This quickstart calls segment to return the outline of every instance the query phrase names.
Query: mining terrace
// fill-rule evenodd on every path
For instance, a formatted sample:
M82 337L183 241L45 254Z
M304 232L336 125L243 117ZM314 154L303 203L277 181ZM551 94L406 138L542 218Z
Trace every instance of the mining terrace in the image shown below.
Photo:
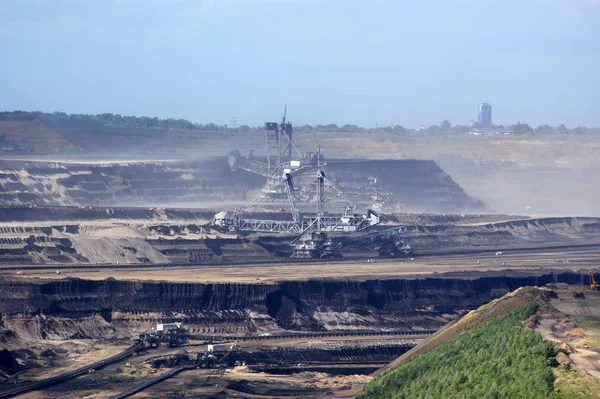
M488 214L421 214L402 213L382 215L380 224L362 233L332 235L343 243L344 257L332 259L291 259L290 237L273 234L223 232L210 224L216 209L71 206L16 206L0 208L1 339L0 344L5 349L3 374L5 392L20 387L41 397L54 397L64 392L106 398L136 390L141 383L149 385L135 395L142 397L174 397L181 392L198 397L249 397L259 394L269 397L319 397L324 394L350 398L370 379L369 374L406 352L437 330L470 311L521 286L559 284L580 287L588 283L588 271L598 272L600 221L596 218L543 218ZM180 323L185 326L186 342L136 348L134 355L129 348L161 323ZM215 363L205 358L208 346L222 343L239 347L239 351L217 355ZM399 241L410 244L413 253L390 257L386 249ZM253 210L252 217L287 219L290 215L273 209ZM399 226L407 228L399 238L377 234ZM80 369L92 365L96 368L81 375ZM38 383L43 385L31 392L29 386ZM96 364L99 359L109 359L106 364ZM45 386L49 378L59 382Z
M204 158L110 160L81 156L50 161L48 156L4 156L0 166L0 397L72 398L177 397L214 398L289 398L354 397L375 372L476 308L523 286L556 286L572 314L593 314L598 295L568 296L582 291L599 272L600 246L600 217L503 214L468 193L433 160L322 158L320 152L306 154L281 168L282 156L292 152L291 143L274 157L218 151ZM49 131L38 123L28 123L34 135L54 140L65 150L76 148L58 126ZM285 123L268 125L266 137L289 134ZM24 126L8 123L9 132Z

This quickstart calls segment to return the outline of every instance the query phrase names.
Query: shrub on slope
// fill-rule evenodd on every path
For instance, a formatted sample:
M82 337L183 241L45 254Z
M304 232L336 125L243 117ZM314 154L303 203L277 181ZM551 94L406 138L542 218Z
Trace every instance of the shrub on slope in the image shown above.
M359 399L448 398L525 398L530 399L551 397L553 393L553 375L551 366L556 362L553 345L544 342L539 334L522 327L521 322L536 311L538 302L533 302L512 312L505 316L466 333L378 377L366 386Z

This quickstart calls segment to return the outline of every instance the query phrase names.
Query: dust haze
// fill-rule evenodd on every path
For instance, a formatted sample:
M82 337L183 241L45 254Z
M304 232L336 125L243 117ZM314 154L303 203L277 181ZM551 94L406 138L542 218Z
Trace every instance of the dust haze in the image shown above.
M600 381L600 122L598 118L600 10L599 0L527 1L202 0L198 1L0 1L1 80L0 113L0 398L260 398L519 397L598 397Z
M573 169L568 167L546 166L522 166L512 162L492 162L478 166L472 162L447 158L438 159L438 163L468 192L490 206L492 210L499 213L544 216L600 216L600 206L594 199L600 195L600 187L598 183L600 168Z

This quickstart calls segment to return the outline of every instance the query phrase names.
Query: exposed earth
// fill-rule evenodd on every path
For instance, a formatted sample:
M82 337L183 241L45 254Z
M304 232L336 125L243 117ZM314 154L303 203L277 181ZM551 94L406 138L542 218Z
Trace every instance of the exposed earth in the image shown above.
M290 243L294 237L274 234L237 233L215 228L210 222L218 209L122 208L86 207L0 207L0 267L12 267L18 271L20 265L45 265L49 267L87 265L121 265L136 264L159 265L222 265L273 262L287 262L292 250ZM469 215L443 214L382 214L381 224L367 231L351 235L343 234L331 234L332 239L341 244L346 259L385 257L400 245L408 242L417 256L496 252L506 250L582 246L597 243L600 236L600 219L589 217L552 217L540 218L521 216L484 214ZM252 210L249 217L279 220L291 220L291 215L286 212L267 210ZM385 233L398 226L406 226L406 233L389 237Z
M595 141L589 138L571 139L556 137L534 140L512 137L446 139L379 135L299 134L297 145L310 152L316 141L326 149L327 163L294 174L298 186L307 187L299 204L303 213L315 212L315 172L320 167L326 175L327 216L340 214L344 201L358 203L357 214L379 204L381 223L365 231L328 235L343 251L342 259L291 260L293 234L234 232L212 223L216 212L241 208L258 195L267 178L229 166L227 154L233 148L255 149L259 157L264 138L173 131L180 140L175 144L153 129L137 129L133 134L118 128L47 126L41 122L0 123L5 140L13 142L21 135L34 152L1 157L0 173L0 398L14 396L10 390L24 387L23 398L108 398L140 388L135 398L289 398L353 397L377 374L516 306L525 287L544 287L548 305L526 324L566 351L559 360L587 378L600 378L598 292L589 291L590 276L600 273L600 214L591 198L597 190L590 180L599 166ZM284 199L262 202L244 212L247 217L280 221L293 219ZM182 323L185 337L170 347L164 339L157 349L144 333L154 334L160 323ZM208 345L220 343L238 344L210 358ZM118 151L139 139L139 152L128 157ZM586 155L571 161L580 144ZM571 381L576 377L565 372L555 377ZM112 140L103 139L96 129L108 131ZM408 244L413 252L400 252Z
M594 200L600 193L596 183L600 162L600 142L597 134L537 133L503 136L471 136L467 131L451 135L402 135L383 130L364 133L333 132L315 130L295 132L295 144L301 152L314 150L319 144L328 158L382 160L408 160L435 161L468 195L481 201L496 212L514 214L534 214L540 216L600 216L600 210ZM257 131L247 132L196 131L136 128L121 128L91 123L65 123L45 119L29 120L0 121L0 134L7 143L17 136L29 150L20 154L2 154L7 172L27 169L21 161L25 160L29 164L53 164L64 172L64 163L95 165L101 169L112 163L118 165L107 169L107 179L103 181L91 176L94 184L104 186L112 180L116 192L121 186L110 175L122 175L123 163L148 165L147 169L162 169L166 161L180 163L187 172L208 156L225 156L233 148L265 156L264 135ZM45 204L60 203L94 205L95 195L68 185L67 190L72 191L73 197L53 193ZM200 199L191 191L178 198L165 199L146 191L156 204L175 206L184 202L196 206L207 198ZM37 195L16 195L19 190L7 190L11 203L30 202ZM125 192L123 198L129 201L117 205L146 205L150 203ZM112 197L99 194L97 204L113 205ZM172 182L169 187L178 186L179 190L188 191L186 186ZM448 209L431 209L435 212L453 212ZM56 176L49 175L45 177L49 184ZM75 166L72 171L76 173L82 166ZM68 197L74 202L64 202Z

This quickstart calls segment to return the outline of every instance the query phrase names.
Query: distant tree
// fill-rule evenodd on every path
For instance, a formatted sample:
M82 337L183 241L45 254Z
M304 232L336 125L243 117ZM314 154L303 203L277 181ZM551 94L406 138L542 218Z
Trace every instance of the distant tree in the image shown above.
M360 132L361 128L359 127L360 126L347 124L338 129L343 132Z
M295 129L302 131L307 131L309 132L313 130L313 127L310 125L305 125L301 126Z
M519 122L515 125L510 126L510 129L516 134L525 134L533 132L533 130L528 124Z
M68 114L61 112L46 113L39 111L28 111L17 110L0 112L0 120L30 120L39 119L44 123L59 125L65 125L73 127L99 127L103 126L132 128L186 130L212 131L228 132L232 130L227 126L210 123L206 125L193 123L185 119L159 119L155 117L140 116L124 116L117 114L105 113L93 115L85 114ZM335 124L313 126L307 125L294 127L296 131L346 132L389 132L397 134L415 134L414 130L408 131L400 125L381 127L373 129L366 129L357 125L347 124L339 127ZM444 120L437 126L431 126L417 130L422 134L461 134L469 129L465 126L453 126L448 120ZM563 123L554 129L548 125L539 125L534 132L548 132L582 134L600 134L600 129L580 127L570 130ZM529 133L534 131L528 124L519 123L510 127L516 133L522 134ZM255 131L260 133L264 127L251 127L246 125L247 132Z
M317 125L313 128L318 131L329 132L337 132L338 130L338 126L335 124L330 124L326 125Z
M570 130L563 124L561 124L556 127L556 132L559 133L566 133Z
M114 118L113 114L109 113L105 113L97 115L96 114L97 119L110 123L112 123Z
M428 127L422 130L424 131L421 131L425 134L433 135L438 134L442 133L441 132L440 126L436 125L432 125Z
M403 126L399 125L395 125L394 127L393 125L392 132L394 133L403 135L407 133L407 131Z
M452 128L453 133L459 134L464 133L469 131L469 127L465 125L454 125Z
M551 134L555 132L555 128L546 124L545 124L537 127L535 130L536 133L545 134Z
M574 134L584 134L588 133L588 129L584 127L579 126L575 128L570 131Z
M239 125L238 131L244 133L246 133L250 131L252 129L247 125L241 125L240 127Z

